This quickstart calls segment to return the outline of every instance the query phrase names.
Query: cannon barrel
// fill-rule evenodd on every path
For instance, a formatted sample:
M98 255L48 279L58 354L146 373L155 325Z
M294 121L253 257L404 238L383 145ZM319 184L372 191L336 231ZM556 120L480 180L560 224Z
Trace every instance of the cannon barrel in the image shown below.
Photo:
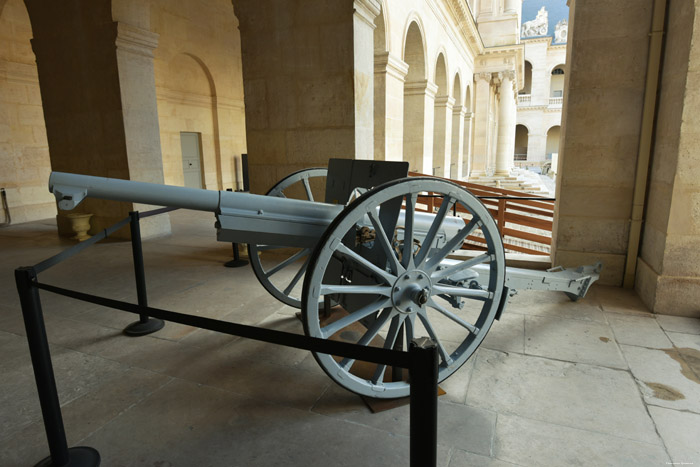
M217 239L221 241L312 248L336 216L343 210L344 206L324 203L236 192L208 190L58 172L52 172L49 181L49 189L55 196L61 209L72 210L86 197L173 207L211 212L216 214ZM435 241L439 244L448 236L464 226L464 221L458 217L448 216L443 222ZM416 238L421 238L429 229L434 219L434 214L415 212L415 228ZM399 213L398 225L404 225L404 210ZM367 219L365 225L372 226L371 222Z

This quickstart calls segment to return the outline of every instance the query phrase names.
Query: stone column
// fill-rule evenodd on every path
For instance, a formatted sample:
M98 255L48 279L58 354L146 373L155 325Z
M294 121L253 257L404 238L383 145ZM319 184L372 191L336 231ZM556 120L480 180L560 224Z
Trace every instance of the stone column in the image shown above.
M458 105L453 108L452 117L452 134L451 151L452 155L451 162L451 169L449 177L454 179L461 180L463 171L462 167L464 158L464 136L465 124L464 117L466 113L465 107L461 105Z
M374 156L375 160L401 161L403 153L403 127L404 81L409 67L406 63L389 53L375 54L374 89Z
M454 103L454 99L448 96L442 96L435 99L435 114L433 152L433 173L438 176L450 178L452 132L452 111Z
M515 13L519 15L521 11L522 4L522 0L505 0L504 8L504 12L507 13Z
M143 20L143 11L135 21L118 8L114 17L109 3L68 1L60 4L48 4L35 0L26 0L26 4L32 24L33 35L32 44L37 63L52 170L159 183L163 183L163 176L153 64L153 50L157 44L157 35L143 28L148 19ZM92 232L99 231L126 216L131 209L144 210L144 206L89 199L77 209L92 213ZM168 215L151 217L143 223L141 230L144 237L170 232ZM128 228L117 234L125 237L129 236Z
M374 20L380 11L380 6L377 0L354 0L353 29L354 75L354 99L355 119L354 123L355 139L355 159L374 159L374 90L372 85L374 78L374 31L375 27Z
M499 107L498 136L496 158L496 175L508 175L513 167L516 111L516 103L514 89L514 71L500 72L498 77L502 80L499 89L500 96Z
M410 170L428 174L432 174L433 160L434 103L437 89L436 85L427 81L427 80L405 83L404 90L404 138L404 159L410 163Z
M465 112L464 119L464 133L463 156L463 160L461 166L461 172L460 179L466 179L471 175L472 159L472 148L474 127L473 122L473 112Z
M491 113L490 102L490 90L492 74L489 72L475 74L475 98L474 121L474 141L470 177L476 177L485 175L488 161L489 151L490 113Z

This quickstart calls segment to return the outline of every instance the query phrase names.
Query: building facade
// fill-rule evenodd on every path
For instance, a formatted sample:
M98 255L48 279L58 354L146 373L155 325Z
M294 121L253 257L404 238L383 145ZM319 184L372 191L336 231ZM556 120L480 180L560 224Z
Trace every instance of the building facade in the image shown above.
M557 157L561 132L561 121L564 87L566 48L568 29L567 19L549 15L545 6L542 6L534 19L524 22L521 29L521 42L524 47L524 86L519 92L516 125L516 136L514 157L517 166L539 167Z

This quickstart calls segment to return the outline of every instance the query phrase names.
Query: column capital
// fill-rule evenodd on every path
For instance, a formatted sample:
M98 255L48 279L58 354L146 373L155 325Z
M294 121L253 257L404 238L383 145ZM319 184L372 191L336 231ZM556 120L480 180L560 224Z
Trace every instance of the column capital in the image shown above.
M506 70L498 72L498 77L501 82L508 80L512 81L515 80L515 71L513 70Z
M475 81L477 81L482 80L488 82L486 83L491 83L493 76L491 72L480 72L474 74Z
M376 0L354 0L353 4L354 12L358 17L372 27L372 29L376 28L374 21L376 17L380 12L380 3Z
M150 58L154 57L153 51L158 45L159 34L122 22L115 22L116 35L115 44L118 50L122 50L145 56Z
M408 71L408 64L394 55L388 52L374 54L374 69L375 73L386 73L400 80L404 81Z

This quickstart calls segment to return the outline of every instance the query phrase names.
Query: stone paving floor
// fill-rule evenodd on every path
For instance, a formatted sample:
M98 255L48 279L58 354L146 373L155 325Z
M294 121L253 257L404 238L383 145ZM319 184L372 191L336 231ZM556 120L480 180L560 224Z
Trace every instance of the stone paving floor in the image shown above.
M358 397L332 383L308 352L254 342L171 323L152 336L129 338L120 333L133 315L42 292L42 300L69 446L86 445L99 449L105 466L136 465L171 466L408 466L408 406L373 415ZM617 465L650 466L700 462L700 319L650 315L633 292L596 285L584 300L573 304L562 293L522 292L513 298L500 322L495 323L482 346L463 368L441 385L448 393L439 400L439 465L452 467L526 465ZM221 264L230 258L230 245L216 243L212 214L177 212L172 215L174 235L144 242L149 301L152 306L299 333L303 332L292 308L281 305L260 287L250 268L226 269ZM34 264L73 244L57 238L51 220L0 229L0 466L29 466L48 454L13 275L14 267ZM129 243L110 242L97 245L40 276L41 281L115 298L135 301Z

